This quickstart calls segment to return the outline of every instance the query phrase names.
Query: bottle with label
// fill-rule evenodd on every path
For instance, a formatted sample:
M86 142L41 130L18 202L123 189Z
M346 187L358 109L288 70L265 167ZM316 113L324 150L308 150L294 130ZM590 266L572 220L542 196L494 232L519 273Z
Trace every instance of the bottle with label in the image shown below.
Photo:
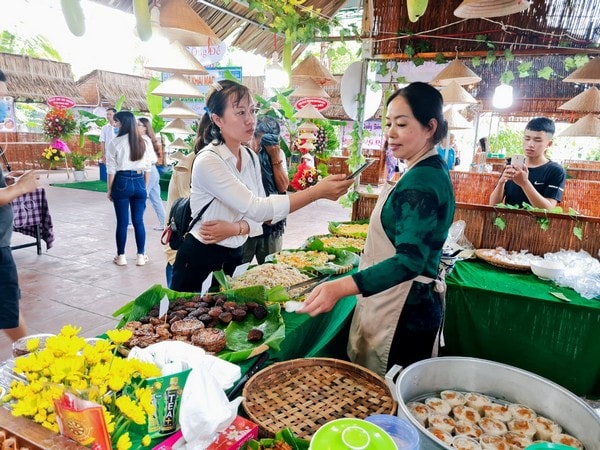
M160 423L158 417L159 412L158 409L158 403L156 395L153 392L152 397L152 404L154 407L154 412L148 415L148 433L150 434L158 432L160 429Z
M165 390L164 397L164 413L160 429L160 434L167 434L176 431L176 422L180 400L181 390L178 384L178 378L173 376L170 380L170 386Z

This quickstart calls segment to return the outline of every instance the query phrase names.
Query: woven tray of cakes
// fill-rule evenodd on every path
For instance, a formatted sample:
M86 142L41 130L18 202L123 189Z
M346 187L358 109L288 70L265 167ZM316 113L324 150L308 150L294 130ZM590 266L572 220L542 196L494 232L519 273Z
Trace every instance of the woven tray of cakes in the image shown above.
M475 250L475 256L480 259L494 266L506 269L520 271L531 271L531 261L538 261L544 258L531 254L526 251L517 252L515 251L508 251L503 248L497 248L495 249L479 249Z
M259 425L259 431L264 436L272 436L278 431L288 427L300 438L308 439L324 424L338 418L351 417L363 419L372 414L394 414L397 406L384 379L375 373L356 364L331 358L303 358L273 364L257 373L249 379L243 390L243 408L250 419Z

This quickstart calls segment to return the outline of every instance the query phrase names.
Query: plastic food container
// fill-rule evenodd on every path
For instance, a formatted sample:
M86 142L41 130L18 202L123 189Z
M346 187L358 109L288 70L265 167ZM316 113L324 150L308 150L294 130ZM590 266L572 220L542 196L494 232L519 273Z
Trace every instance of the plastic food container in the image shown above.
M309 450L397 450L397 446L391 436L378 426L365 420L350 418L343 418L331 421L319 428L312 438L310 444Z
M399 450L419 450L419 435L417 429L409 422L400 418L399 417L385 414L370 415L365 420L378 426L388 433L392 438L396 444Z

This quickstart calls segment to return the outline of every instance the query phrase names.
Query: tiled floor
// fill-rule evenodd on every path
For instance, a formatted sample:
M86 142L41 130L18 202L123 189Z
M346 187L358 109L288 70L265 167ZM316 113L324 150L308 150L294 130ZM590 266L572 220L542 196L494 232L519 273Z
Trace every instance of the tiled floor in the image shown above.
M114 239L115 223L114 209L104 193L54 187L49 183L64 183L69 181L65 172L56 172L47 177L44 172L40 179L46 191L54 227L55 239L54 246L47 252L37 255L35 246L13 251L18 268L22 297L22 313L26 321L29 333L56 332L66 323L82 327L82 336L89 337L98 335L115 325L117 321L112 315L120 306L134 298L153 284L165 282L165 260L160 240L160 232L152 230L157 221L154 211L148 203L145 218L147 229L146 251L150 258L149 263L141 268L135 265L135 244L133 231L129 232L127 246L128 266L119 267L113 264L112 259L116 252ZM284 238L284 248L297 248L308 236L326 233L328 220L350 220L350 210L343 208L336 202L320 200L290 215ZM0 332L0 361L12 356L10 340ZM30 242L34 239L14 232L12 245ZM87 172L88 179L98 179L98 168L90 168Z

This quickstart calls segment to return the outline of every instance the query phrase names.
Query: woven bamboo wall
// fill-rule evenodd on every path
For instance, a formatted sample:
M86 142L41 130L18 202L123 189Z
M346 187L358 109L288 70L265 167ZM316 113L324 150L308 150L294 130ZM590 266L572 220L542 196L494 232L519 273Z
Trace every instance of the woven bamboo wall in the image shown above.
M600 181L600 170L590 169L578 169L566 168L567 176L574 179L591 180L596 181Z
M595 161L573 160L563 160L563 166L570 169L587 169L600 170L600 161Z
M42 169L41 152L48 146L48 142L42 134L34 133L0 133L0 146L5 153L12 170ZM85 139L84 144L84 148L81 152L91 157L101 151L100 144L93 143L89 139ZM76 136L66 141L70 149L79 151L79 137Z
M568 215L548 214L550 224L548 230L543 231L537 222L538 218L546 217L543 213L533 213L521 210L496 209L490 206L472 205L457 203L454 220L464 220L466 224L465 235L476 248L491 248L502 247L510 251L527 250L536 255L568 249L577 251L584 250L596 257L600 248L600 218L588 217L580 217L576 220ZM583 230L583 239L579 240L573 233L574 226L581 226ZM493 225L497 217L501 217L506 225L504 231Z
M377 160L360 175L360 184L366 184L378 185L384 183L386 178L386 170L384 153L381 151L373 150L371 156L366 159L375 159ZM350 170L347 164L348 157L337 157L333 156L326 161L316 160L317 165L322 162L327 165L328 174L349 174Z

